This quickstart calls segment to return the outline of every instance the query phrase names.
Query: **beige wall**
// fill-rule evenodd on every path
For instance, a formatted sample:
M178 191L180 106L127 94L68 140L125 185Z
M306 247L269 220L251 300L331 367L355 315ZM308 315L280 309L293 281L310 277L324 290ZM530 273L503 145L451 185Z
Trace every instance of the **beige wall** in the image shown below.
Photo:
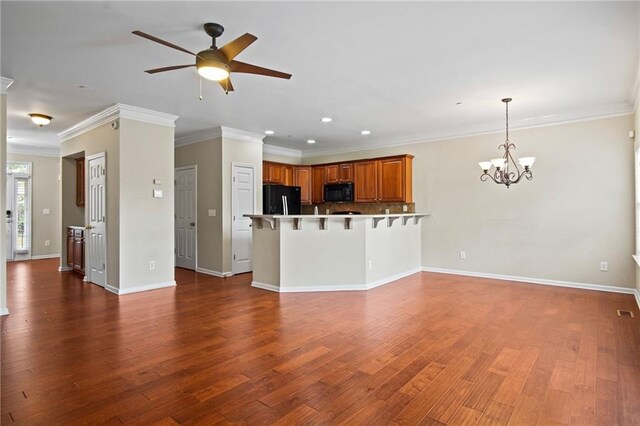
M197 165L197 267L211 271L222 272L223 268L222 210L222 176L221 172L222 160L222 138L210 140L175 148L175 167ZM216 216L208 216L208 210L216 210Z
M59 227L60 219L60 161L59 157L53 157L7 153L7 161L32 162L31 184L32 188L32 220L31 257L59 255L61 247ZM43 214L44 209L49 209L50 215ZM50 246L45 246L45 240L50 240Z
M516 156L535 156L534 179L507 188L488 182L479 182L481 171L476 162L500 156L497 146L505 140L503 133L408 145L329 156L306 158L305 163L326 162L404 153L414 154L414 197L417 212L432 213L424 222L422 242L422 265L426 267L633 288L635 284L635 267L630 254L634 252L633 141L628 138L628 131L634 128L633 116L618 117L514 131L509 135L517 147ZM609 262L609 272L599 272L599 261ZM459 251L466 251L466 260L459 260Z
M113 130L108 123L61 143L60 150L61 157L76 156L84 152L85 157L103 152L105 153L106 175L107 220L106 224L107 242L107 285L118 288L120 276L119 265L119 198L118 190L120 181L119 164L120 151L119 144L120 130ZM66 227L78 225L78 212L75 203L75 173L72 180L68 182L69 175L65 166L63 167L62 180L61 231L62 235L66 235ZM66 239L62 239L60 251L61 255L61 266L66 266Z
M3 243L0 244L0 315L4 315L8 314L8 310L6 298L6 246L4 238L6 234L6 220L3 218L0 222L0 232L3 237ZM7 157L7 104L6 95L0 93L0 165L5 165ZM0 212L6 212L6 173L3 171L0 175L0 205Z
M222 189L223 211L222 223L223 245L223 270L226 274L232 271L232 246L231 241L232 219L232 166L235 162L240 165L247 165L254 166L254 187L256 204L254 212L258 213L262 211L262 160L263 162L262 144L227 138L223 138L222 151Z
M635 158L635 161L640 161L640 134L637 132L640 132L640 111L638 111L638 105L636 105L636 109L634 115L634 127L636 134L634 146L636 150L639 154L639 158ZM640 263L636 263L636 287L638 302L640 305ZM636 236L636 244L634 254L640 255L640 247L638 247L638 241ZM635 228L635 232L640 232L637 228L640 224L640 217L636 217ZM640 177L636 176L635 182L640 182ZM639 204L640 199L634 198L635 202ZM640 189L636 187L636 195ZM636 172L640 174L640 170Z
M120 119L120 170L119 193L120 291L130 288L174 281L174 128L125 119ZM162 189L163 198L153 198L153 189ZM155 268L150 270L150 261L155 261ZM161 180L161 185L153 184L154 179Z
M263 152L263 160L266 161L270 161L289 164L302 164L302 158L285 156L273 154Z

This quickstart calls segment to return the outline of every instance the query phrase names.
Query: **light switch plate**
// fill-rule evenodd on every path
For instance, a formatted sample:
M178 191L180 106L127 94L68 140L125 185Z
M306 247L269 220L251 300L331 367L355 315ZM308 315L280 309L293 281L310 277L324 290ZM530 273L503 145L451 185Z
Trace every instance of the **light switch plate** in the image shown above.
M49 215L50 213L50 209L46 208L44 209L43 210L43 215Z
M154 189L153 192L153 197L156 198L162 198L163 196L163 190L161 189Z
M216 215L216 210L214 209L209 209L208 212L208 216L213 217L217 216Z
M153 179L153 184L158 185L162 185L163 183L161 179Z

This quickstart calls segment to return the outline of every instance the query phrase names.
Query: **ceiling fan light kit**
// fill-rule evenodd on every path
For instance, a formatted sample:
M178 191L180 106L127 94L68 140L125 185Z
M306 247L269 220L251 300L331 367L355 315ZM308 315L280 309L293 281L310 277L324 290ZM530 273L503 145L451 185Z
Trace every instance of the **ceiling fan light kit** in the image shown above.
M505 98L501 101L505 103L506 113L506 138L504 143L498 146L499 150L504 150L504 154L502 158L495 158L488 161L482 161L478 163L483 171L483 173L480 178L483 182L489 179L493 180L497 184L505 185L507 189L513 184L517 183L524 177L528 180L532 180L533 176L531 168L535 161L535 157L522 157L517 161L524 169L521 171L510 152L516 148L514 144L510 142L509 138L508 115L509 112L508 105L512 98ZM495 167L493 174L489 173L492 167ZM514 171L510 169L512 167Z
M53 117L44 114L36 113L31 113L29 115L33 123L41 127L48 125L51 121Z
M234 91L230 78L230 73L243 73L261 75L286 79L290 79L292 75L233 60L236 56L258 39L248 32L220 48L216 47L216 39L224 33L224 26L214 23L205 23L204 28L205 32L211 37L212 43L210 47L196 54L184 48L138 30L132 32L133 34L194 56L196 60L194 64L177 65L147 70L144 72L151 74L187 68L195 66L199 75L206 79L218 82L225 92Z

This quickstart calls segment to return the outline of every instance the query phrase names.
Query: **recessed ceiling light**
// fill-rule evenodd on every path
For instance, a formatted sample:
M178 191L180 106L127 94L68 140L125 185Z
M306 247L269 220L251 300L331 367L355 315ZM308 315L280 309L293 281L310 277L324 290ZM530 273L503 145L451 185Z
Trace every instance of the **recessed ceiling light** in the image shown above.
M332 118L330 117L324 117L320 120L324 123L327 123L332 122Z
M40 127L47 125L51 122L52 118L53 117L44 114L34 113L29 114L29 115L31 119L34 123Z
M371 133L371 131L369 130L362 130L361 133L363 135L370 135Z
M311 139L307 140L307 143L310 144L314 144L317 142L315 141L316 140Z
M272 130L265 130L264 134L265 133L267 135L273 135L275 132Z

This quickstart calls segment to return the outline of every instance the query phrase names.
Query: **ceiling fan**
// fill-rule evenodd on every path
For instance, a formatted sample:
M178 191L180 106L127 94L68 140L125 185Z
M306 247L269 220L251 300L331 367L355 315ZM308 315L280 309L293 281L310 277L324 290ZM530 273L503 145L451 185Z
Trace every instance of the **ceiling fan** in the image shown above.
M152 74L191 67L196 67L199 75L206 79L217 81L227 93L234 90L230 78L230 73L244 73L261 75L286 79L290 79L292 75L281 72L234 60L237 55L257 40L256 36L246 33L220 48L216 47L216 38L223 34L224 28L220 24L212 23L204 23L204 30L212 39L212 45L208 49L195 53L174 44L138 30L131 32L136 35L196 57L195 64L177 65L145 70L147 74Z

